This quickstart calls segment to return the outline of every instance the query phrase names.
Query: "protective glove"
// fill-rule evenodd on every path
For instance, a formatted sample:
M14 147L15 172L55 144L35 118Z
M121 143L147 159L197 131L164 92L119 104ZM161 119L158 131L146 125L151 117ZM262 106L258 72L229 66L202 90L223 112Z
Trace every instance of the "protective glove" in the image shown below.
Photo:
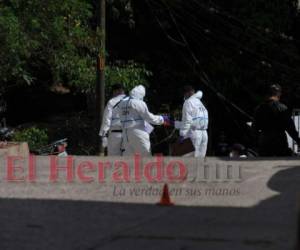
M104 137L101 137L101 141L102 145L103 148L107 148L108 144L108 139L105 135Z
M166 127L169 127L174 125L174 121L172 121L168 115L164 115L162 116L164 120L164 124L162 124Z

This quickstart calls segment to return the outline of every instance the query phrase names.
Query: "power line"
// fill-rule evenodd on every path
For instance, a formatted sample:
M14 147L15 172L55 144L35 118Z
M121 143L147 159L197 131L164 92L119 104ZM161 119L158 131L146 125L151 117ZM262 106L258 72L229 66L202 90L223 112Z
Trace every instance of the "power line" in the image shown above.
M174 38L166 32L167 31L163 28L163 24L162 23L156 15L154 15L155 19L159 25L164 34L168 37L167 38L176 44L180 46L184 47L187 46L183 43Z
M197 32L199 27L194 29L196 34L199 38L190 37L196 41L198 38L201 40L214 41L219 43L223 47L237 53L236 55L238 60L239 56L239 52L238 48L242 46L234 41L234 40L226 38L226 40L224 43L224 36L219 37L211 33L215 32L205 32L205 28L203 27ZM261 56L256 53L251 53L251 51L247 55L246 51L243 51L241 56L245 57L246 55L248 56L249 59L259 62L259 65L256 66L248 60L243 60L243 64L246 62L248 68L250 67L257 71L261 67L268 67L269 63L265 62L266 59L257 59ZM286 82L284 81L293 82L296 80L299 81L299 78L290 76L296 76L297 74L296 72L291 73L289 68L285 68L285 65L278 65L276 62L276 71L280 70L281 76L281 81ZM251 96L253 100L256 100L255 96L252 93L248 88L242 85L243 90ZM192 16L191 13L188 13L188 16L182 18L182 24L185 24L188 17ZM213 50L209 53L211 53L211 57L217 60L212 55L218 53ZM266 70L265 72L272 78L271 68L269 68L269 74ZM163 13L163 16L169 16L165 13ZM185 32L190 36L191 32ZM159 6L162 10L161 4ZM209 35L211 38L207 39ZM184 8L179 8L182 9L184 12ZM203 32L200 32L202 28ZM234 45L230 44L234 42ZM224 52L221 50L220 48L220 52ZM185 26L189 29L190 27ZM197 22L192 22L193 24ZM232 55L229 56L232 57Z
M226 38L223 37L225 36L220 36L215 39L219 44L221 39L226 40L227 43L232 43L236 44L231 48L237 50L242 50L243 47L243 53L246 52L251 55L255 58L262 58L258 61L262 64L271 66L270 62L279 69L283 72L288 72L287 76L290 76L292 70L294 76L297 76L297 79L292 79L295 80L299 80L299 74L297 69L291 68L291 67L276 60L269 58L269 57L258 54L254 51L248 48L244 47L244 45L234 40ZM196 27L198 26L198 28L204 30L204 27L195 22L195 23L192 24ZM206 32L204 33L202 32L201 36L206 36L212 35L211 32ZM188 15L186 16L191 17L191 13L187 13ZM223 41L222 46L224 46L224 42ZM179 9L183 10L183 7Z
M225 40L226 39L227 41L235 44L234 48L243 48L244 51L250 54L253 54L255 57L260 58L267 62L272 62L272 64L276 64L282 68L286 68L287 70L294 71L295 74L298 74L298 70L294 68L292 68L286 64L284 64L274 59L272 59L267 56L262 55L258 54L254 51L250 49L245 47L246 46L237 41L230 39L224 37L224 36L220 36L216 38ZM198 28L204 30L203 26L202 26L195 22L195 23L192 24L197 27L198 25ZM186 17L187 16L192 16L191 13L187 13ZM213 32L211 32L203 35L209 36L208 35ZM220 33L219 31L215 31L215 33ZM229 35L224 33L224 35ZM182 11L182 8L181 9Z
M222 101L228 105L229 105L237 110L246 117L251 120L253 120L253 117L248 114L236 105L230 101L215 88L211 83L208 77L207 76L200 67L199 61L190 46L190 45L178 26L178 25L175 18L168 5L163 1L162 2L167 9L168 11L169 16L171 19L176 28L182 40L182 41L185 45L193 60L195 65L200 68L200 75L198 71L197 72L193 66L192 68L195 73L208 88L209 89L219 97ZM151 4L150 4L149 0L145 0L150 8L152 8ZM162 28L164 29L163 25Z
M241 30L246 34L248 33L245 31L252 31L257 35L261 37L261 39L256 40L267 45L269 45L270 42L278 48L280 48L280 46L271 39L267 37L262 35L260 31L254 26L249 24L247 24L238 18L231 15L222 10L220 10L220 7L210 1L210 4L212 4L216 7L211 7L201 4L199 1L195 0L189 0L192 1L198 6L204 10L211 15L217 16L221 17L223 21L224 21L232 27L237 28L237 24L239 24ZM289 57L293 57L299 61L300 61L300 58L293 55L289 55L285 54ZM229 20L234 21L235 25L227 21ZM254 38L257 36L251 36L249 35L250 38ZM282 35L278 35L279 36L282 40ZM296 41L295 39L292 40ZM283 53L285 53L284 50Z

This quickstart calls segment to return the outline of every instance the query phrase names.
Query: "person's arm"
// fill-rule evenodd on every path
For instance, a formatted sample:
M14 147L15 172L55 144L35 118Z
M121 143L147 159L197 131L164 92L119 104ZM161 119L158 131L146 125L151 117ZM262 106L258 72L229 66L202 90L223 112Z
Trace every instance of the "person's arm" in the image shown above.
M180 136L184 136L183 137L187 136L188 133L191 127L193 120L193 118L190 113L191 107L190 103L186 102L185 102L183 106L182 115L182 122L180 132Z
M283 116L284 114L285 123L285 127L286 131L294 141L298 142L296 143L299 144L300 142L299 135L294 122L292 118L291 117L291 113L287 110L285 110Z
M163 117L159 115L155 115L150 112L149 111L147 106L145 102L143 101L133 101L132 104L132 108L135 109L142 118L149 123L155 125L161 125L164 123L164 119Z
M111 124L112 115L113 107L109 101L104 111L102 123L101 128L99 134L102 137L104 137L108 132L110 128Z

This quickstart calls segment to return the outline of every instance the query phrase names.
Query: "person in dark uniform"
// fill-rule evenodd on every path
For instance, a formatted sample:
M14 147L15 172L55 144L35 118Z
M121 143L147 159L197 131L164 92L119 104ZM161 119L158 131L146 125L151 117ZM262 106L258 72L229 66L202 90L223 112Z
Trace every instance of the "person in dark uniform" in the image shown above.
M286 132L287 132L296 143L300 146L300 139L294 123L291 117L291 113L288 109L287 106L280 102L281 95L282 93L282 89L280 85L271 85L269 89L266 101L257 107L255 113L253 127L257 135L258 139L258 150L260 156L292 156L292 151L289 147Z

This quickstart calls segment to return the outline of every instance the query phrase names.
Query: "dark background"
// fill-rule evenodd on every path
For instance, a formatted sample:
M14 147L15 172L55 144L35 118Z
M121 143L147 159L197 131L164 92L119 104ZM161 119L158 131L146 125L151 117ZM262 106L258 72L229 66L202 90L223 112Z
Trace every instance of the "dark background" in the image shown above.
M112 5L108 4L107 39L108 62L119 60L134 60L144 64L153 73L147 95L150 111L157 112L169 111L180 110L183 102L182 87L186 84L191 84L204 92L203 101L209 110L210 118L210 137L209 154L215 154L221 135L225 135L228 144L239 142L249 147L255 147L255 141L246 123L250 121L255 108L264 98L265 90L269 84L280 83L284 90L283 101L291 108L299 108L300 89L299 84L300 75L299 38L299 16L296 1L281 1L277 3L269 0L245 1L247 0L207 1L190 0L186 1L165 1L153 0L149 1L133 0L132 5L132 16L121 15L117 19L112 12ZM18 87L4 94L8 109L5 115L11 126L39 123L52 128L51 139L68 135L71 139L71 144L78 144L82 135L75 134L71 125L78 126L78 120L74 119L81 112L84 122L75 131L85 126L89 128L85 133L90 135L91 140L83 143L84 147L93 144L97 137L93 121L93 114L89 113L86 94L75 92L63 95L54 94L42 85L29 87ZM37 75L40 82L47 82L49 72L44 70ZM159 128L155 137L158 141L170 132ZM122 5L115 1L113 6L121 11ZM66 130L65 121L70 118L72 122ZM96 25L96 11L90 25ZM78 152L78 148L71 146L71 151ZM135 26L128 25L133 19ZM202 78L204 71L207 79Z

